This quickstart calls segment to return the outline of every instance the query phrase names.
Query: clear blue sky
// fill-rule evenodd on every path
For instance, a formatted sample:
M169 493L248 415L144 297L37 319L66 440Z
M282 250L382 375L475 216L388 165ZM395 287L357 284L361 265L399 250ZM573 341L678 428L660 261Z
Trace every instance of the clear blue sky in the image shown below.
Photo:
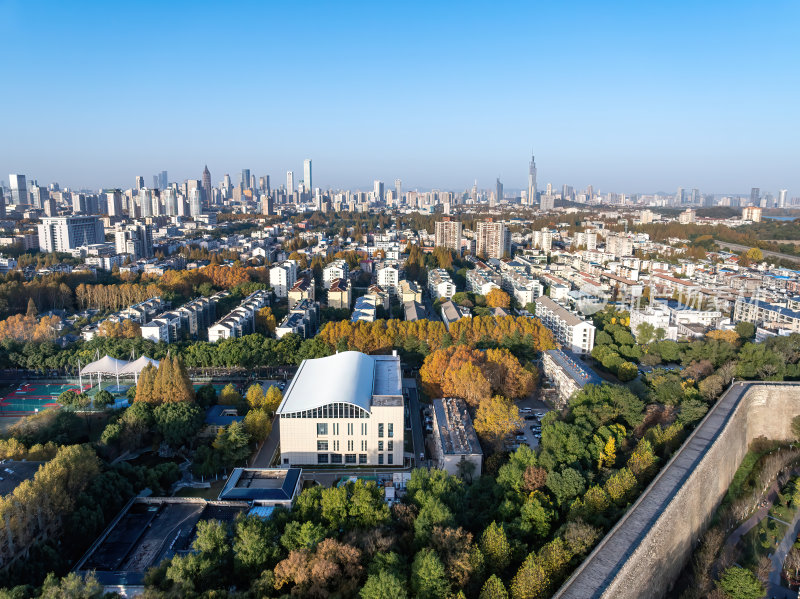
M800 1L757 2L358 2L42 2L34 0L0 0L0 180L12 171L70 186L130 186L140 173L150 185L154 173L167 168L171 181L198 178L207 162L215 185L227 171L237 182L243 166L257 175L270 174L275 187L291 168L299 181L304 157L314 159L314 185L367 189L374 178L403 180L405 188L465 189L477 178L480 187L489 188L498 174L508 188L525 186L530 150L536 151L540 189L548 182L624 192L672 191L679 186L717 193L748 193L753 185L771 192L787 187L791 196L800 196Z

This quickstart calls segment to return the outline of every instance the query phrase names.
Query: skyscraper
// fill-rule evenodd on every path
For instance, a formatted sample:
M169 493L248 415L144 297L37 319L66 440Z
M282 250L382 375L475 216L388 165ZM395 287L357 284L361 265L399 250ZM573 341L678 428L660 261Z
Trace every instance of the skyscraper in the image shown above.
M287 171L286 177L287 197L287 201L290 201L294 191L294 184L293 171Z
M304 177L303 181L304 189L304 193L310 194L313 188L312 181L312 163L311 159L305 159L304 162Z
M396 180L395 178L395 193L396 197L395 199L398 206L400 205L402 198L402 186L401 179L397 178Z
M537 185L536 179L537 175L537 171L535 163L535 157L532 155L529 167L529 173L527 195L527 204L531 206L536 205Z
M211 176L209 171L207 165L205 165L202 176L202 184L204 192L205 200L206 204L210 206L213 198L212 193Z
M135 186L135 191L138 191L137 192L145 187L144 181L144 177L142 176L138 176L136 177Z
M4 218L6 215L6 211L5 202L2 185L0 183L0 218Z
M698 188L693 188L691 192L691 199L690 201L691 205L695 206L700 204L701 202L701 195Z
M496 180L496 190L494 203L490 202L490 206L494 206L502 202L504 193L503 190L503 185L498 177Z
M761 197L760 196L760 188L755 187L751 189L750 200L751 205L755 206L759 206Z
M195 217L202 215L202 200L201 196L202 192L201 189L196 188L190 190L189 198L190 202L190 216Z
M785 208L787 203L787 199L788 191L787 189L779 190L779 194L777 204L777 208Z
M162 170L159 176L160 182L159 189L166 189L168 186L168 174L166 170Z
M25 175L15 174L9 174L9 181L11 192L11 204L15 205L26 204L28 203L28 195Z
M676 193L674 202L676 205L680 205L684 203L684 197L685 193L683 188L679 186Z
M384 200L384 183L378 180L374 180L374 188L373 192L376 201L380 202Z
M241 176L241 188L243 191L250 188L250 179L251 177L249 169L243 169Z
M60 251L65 252L82 246L105 242L104 228L98 216L65 216L61 217L44 217L38 227L39 244L42 251L49 252Z

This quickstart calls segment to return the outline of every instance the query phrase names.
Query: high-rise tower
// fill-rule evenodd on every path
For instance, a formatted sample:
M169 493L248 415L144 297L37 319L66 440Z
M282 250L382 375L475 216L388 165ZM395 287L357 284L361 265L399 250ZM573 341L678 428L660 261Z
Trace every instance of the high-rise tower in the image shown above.
M288 201L292 201L291 199L294 192L294 178L293 171L287 171L286 178L287 195Z
M303 178L304 191L306 194L310 194L313 188L312 181L312 163L311 159L305 159L304 162L304 180Z
M527 196L527 204L532 206L536 204L537 184L536 179L537 175L537 171L535 163L535 157L532 155L529 167L529 172Z
M210 206L212 201L212 195L211 176L207 166L206 164L202 176L202 185L204 192L206 205Z

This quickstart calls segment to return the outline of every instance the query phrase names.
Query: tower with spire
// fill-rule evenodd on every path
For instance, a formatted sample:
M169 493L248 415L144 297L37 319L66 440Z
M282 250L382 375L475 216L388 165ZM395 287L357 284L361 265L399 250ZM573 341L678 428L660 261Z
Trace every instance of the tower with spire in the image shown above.
M206 205L210 206L212 201L211 174L206 164L202 176L202 185L204 192Z
M529 166L529 174L527 196L526 200L528 205L532 206L536 204L537 185L536 181L537 173L535 162L535 158L532 151L532 155Z

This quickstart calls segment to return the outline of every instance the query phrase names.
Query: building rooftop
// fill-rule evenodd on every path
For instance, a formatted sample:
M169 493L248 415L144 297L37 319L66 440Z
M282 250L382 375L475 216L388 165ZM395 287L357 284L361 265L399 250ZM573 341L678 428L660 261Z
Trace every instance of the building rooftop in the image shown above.
M235 468L219 496L219 500L260 501L292 501L302 470L299 468L275 469L271 468Z
M554 313L559 319L565 322L567 326L572 326L580 324L584 322L580 317L572 313L549 297L545 296L541 296L535 299L535 302L543 306Z
M589 369L583 367L578 359L571 353L563 350L553 349L546 352L560 368L570 376L581 387L586 384L601 384L602 382L599 376Z
M323 358L307 359L302 362L289 387L277 413L284 414L306 411L335 403L349 403L370 412L373 395L402 395L400 376L400 360L398 356L372 356L354 351L347 351Z
M444 398L433 400L433 409L435 413L437 426L437 434L441 441L443 454L455 455L472 454L482 454L482 450L463 399L456 398Z

